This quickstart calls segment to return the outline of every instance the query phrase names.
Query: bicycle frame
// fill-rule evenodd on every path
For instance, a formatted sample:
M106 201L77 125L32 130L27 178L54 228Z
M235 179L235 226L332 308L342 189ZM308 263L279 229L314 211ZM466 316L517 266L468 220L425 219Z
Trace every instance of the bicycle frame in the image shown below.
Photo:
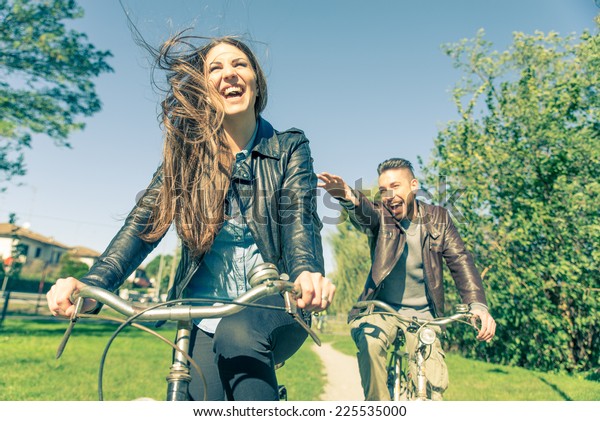
M169 374L166 378L167 382L167 401L184 401L188 400L189 385L191 381L190 366L185 354L189 351L192 323L189 321L179 321L177 324L177 332L175 344L179 349L175 350L173 361Z
M472 318L473 314L469 312L468 305L460 304L455 306L455 314L447 317L430 320L413 317L407 317L398 313L390 304L377 300L358 301L353 307L363 311L360 316L370 314L379 309L378 313L394 316L407 325L407 330L416 333L418 341L414 355L402 354L401 349L405 342L404 337L404 331L400 329L394 341L388 365L388 386L392 400L399 400L405 396L409 400L427 400L427 381L425 363L429 356L427 352L435 341L437 336L436 332L429 326L442 326ZM402 361L404 359L414 358L417 369L414 389L412 391L406 373L408 367L402 367Z
M110 292L102 288L87 286L74 294L71 298L76 310L71 318L70 323L58 348L56 358L60 357L65 347L75 323L80 317L84 317L80 312L84 299L90 298L109 307L127 317L116 333L124 327L134 321L177 321L177 332L175 342L171 345L174 349L173 361L167 379L167 393L166 400L171 401L188 400L188 390L191 379L190 370L190 364L195 364L189 355L190 339L192 328L192 320L206 318L221 318L237 313L247 306L258 306L253 303L265 296L282 293L284 297L285 307L260 306L260 307L287 311L305 329L316 343L320 346L320 341L316 334L307 326L297 313L296 298L301 295L296 286L287 280L287 275L277 273L277 279L273 275L274 265L270 265L266 274L264 266L251 281L252 288L229 303L217 306L183 305L183 302L207 301L202 299L176 300L147 307L138 307ZM101 379L99 385L99 397L102 401Z

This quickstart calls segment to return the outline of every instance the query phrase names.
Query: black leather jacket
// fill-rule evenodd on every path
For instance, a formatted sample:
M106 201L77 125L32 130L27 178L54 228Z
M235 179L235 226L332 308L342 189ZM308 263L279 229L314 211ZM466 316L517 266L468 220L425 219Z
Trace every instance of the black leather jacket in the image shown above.
M320 232L322 225L317 212L316 197L317 179L313 169L309 142L301 130L293 128L280 133L261 117L254 146L250 155L244 163L246 167L241 176L247 178L249 187L245 194L240 194L243 206L247 210L244 216L264 261L275 264L281 272L289 273L292 282L303 271L318 272L324 275L322 243ZM138 237L147 222L164 174L159 167L146 191L126 219L124 224L95 264L81 281L113 291L121 285L130 273L134 271L159 242L146 242ZM192 258L187 248L183 245L181 260L177 269L173 288L168 293L169 299L181 298L186 287L200 264L202 257Z
M426 293L435 318L444 315L444 300L443 266L444 260L449 269L464 304L476 303L487 305L481 277L475 266L471 255L467 250L447 210L441 207L427 204L417 201L418 212L423 222L420 226ZM392 270L402 254L406 241L406 235L388 209L378 202L373 203L360 193L355 191L355 195L359 198L359 206L355 207L351 202L340 202L349 212L350 219L354 226L368 235L371 253L372 267L358 301L376 298L377 293L384 280ZM353 309L349 315L349 321L353 320L359 312Z

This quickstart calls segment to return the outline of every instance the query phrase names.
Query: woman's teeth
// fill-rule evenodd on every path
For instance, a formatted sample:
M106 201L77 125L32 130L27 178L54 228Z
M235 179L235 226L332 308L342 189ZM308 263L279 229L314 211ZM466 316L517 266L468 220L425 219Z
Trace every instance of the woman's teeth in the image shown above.
M236 96L238 96L242 94L242 89L239 87L229 87L225 89L223 93L225 97Z

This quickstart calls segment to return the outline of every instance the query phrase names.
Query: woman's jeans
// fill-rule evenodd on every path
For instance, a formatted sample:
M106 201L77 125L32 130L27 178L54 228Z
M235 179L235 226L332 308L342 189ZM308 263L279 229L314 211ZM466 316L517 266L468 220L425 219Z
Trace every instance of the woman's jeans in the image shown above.
M293 318L283 310L272 310L248 307L233 315L225 317L220 321L214 334L209 334L193 326L190 344L190 354L201 369L206 382L207 399L212 401L221 400L263 401L279 399L278 386L274 367L289 358L297 351L306 339L307 334ZM191 371L192 379L189 389L190 400L203 400L205 386L200 376L192 367ZM275 295L262 298L258 303L284 307L283 296Z

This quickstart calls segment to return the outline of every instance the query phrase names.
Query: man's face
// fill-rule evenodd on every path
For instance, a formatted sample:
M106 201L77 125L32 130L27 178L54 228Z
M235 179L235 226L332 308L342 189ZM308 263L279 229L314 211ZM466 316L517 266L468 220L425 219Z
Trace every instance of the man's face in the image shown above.
M378 180L379 188L383 205L390 210L395 219L400 220L408 217L411 218L414 216L415 208L415 198L418 188L418 181L412 177L410 169L401 168L396 169L390 169L381 173Z

